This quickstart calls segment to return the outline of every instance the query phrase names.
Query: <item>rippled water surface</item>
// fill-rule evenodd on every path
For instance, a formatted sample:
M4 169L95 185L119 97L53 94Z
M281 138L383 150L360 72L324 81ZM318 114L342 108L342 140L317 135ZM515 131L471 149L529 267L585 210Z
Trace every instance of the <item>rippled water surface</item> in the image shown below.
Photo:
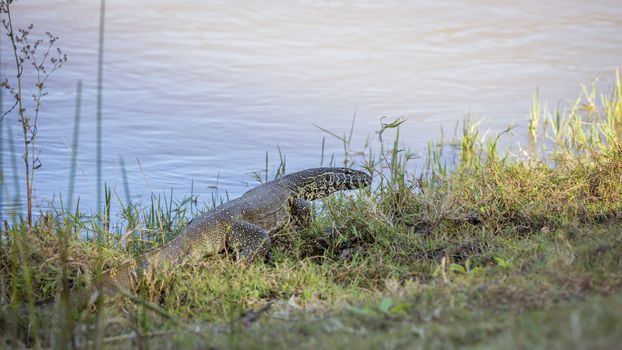
M106 12L103 103L104 179L125 198L119 157L125 160L131 197L173 189L180 195L190 193L191 182L206 201L217 186L220 195L238 196L254 182L252 173L265 167L265 154L269 151L271 168L278 162L278 147L286 155L288 171L320 165L323 133L315 124L341 134L347 131L356 112L355 143L360 144L379 127L380 117L407 116L401 133L405 144L422 151L427 141L438 136L442 125L449 130L469 113L492 129L525 121L535 89L552 105L577 95L581 83L589 84L596 78L609 85L615 68L622 64L622 6L616 1L232 1L108 0ZM99 0L20 0L14 6L13 15L19 26L35 23L34 33L50 31L60 36L59 44L70 57L65 67L51 76L39 121L39 146L43 165L36 174L36 199L42 208L56 194L67 195L77 80L84 84L76 192L84 209L95 209L95 111ZM3 216L10 205L5 193L14 189L7 130L20 138L16 114L9 114L2 123L3 162L5 174ZM13 74L6 37L2 36L2 75ZM327 136L325 154L342 154L340 142ZM4 94L5 110L12 104Z

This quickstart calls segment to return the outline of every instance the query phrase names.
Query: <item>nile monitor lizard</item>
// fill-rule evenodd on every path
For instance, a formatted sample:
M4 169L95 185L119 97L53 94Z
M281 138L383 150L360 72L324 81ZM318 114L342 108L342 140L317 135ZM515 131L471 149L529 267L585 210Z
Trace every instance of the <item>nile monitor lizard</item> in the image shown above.
M136 260L104 272L101 291L106 296L114 295L119 288L130 289L135 285L137 269L149 274L157 267L166 264L174 264L215 254L226 249L236 252L239 259L250 260L265 256L270 247L271 235L286 225L292 216L298 216L310 213L310 205L308 201L325 197L334 192L365 187L370 185L371 177L364 172L345 168L313 168L286 175L279 179L265 183L244 193L241 197L230 201L190 221L178 236L160 248L146 253ZM96 295L92 289L71 297L75 301L84 305Z

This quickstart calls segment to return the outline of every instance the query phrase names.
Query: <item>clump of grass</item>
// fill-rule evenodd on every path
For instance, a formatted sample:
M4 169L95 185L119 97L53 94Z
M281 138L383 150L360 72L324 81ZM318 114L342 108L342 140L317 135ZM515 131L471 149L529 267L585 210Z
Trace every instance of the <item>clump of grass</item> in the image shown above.
M498 147L508 129L493 138L485 138L476 123L465 123L461 138L450 143L458 153L454 158L447 157L446 143L431 144L422 169L414 166L415 153L403 146L398 133L402 120L381 124L379 146L369 146L363 159L349 152L344 161L355 162L375 176L374 186L355 193L343 193L329 197L315 207L315 218L308 224L292 223L274 237L274 247L265 261L240 266L226 256L212 256L195 263L162 268L157 275L143 277L134 297L121 296L97 306L102 326L94 328L91 310L81 310L49 324L31 309L29 325L39 321L40 329L20 327L11 315L17 304L36 302L59 294L62 286L91 284L99 270L125 262L176 237L190 218L209 208L196 208L194 196L175 202L172 194L151 197L147 203L121 203L121 222L102 227L93 217L62 211L41 217L34 227L37 238L26 243L28 249L20 251L16 234L24 225L6 226L0 253L1 298L15 306L3 306L0 313L0 328L13 330L3 336L17 343L64 346L68 343L86 347L99 342L116 346L130 343L156 346L171 343L219 346L316 346L320 338L336 347L359 342L382 345L418 344L422 346L491 345L507 344L524 335L524 344L532 344L546 336L539 329L549 329L539 320L548 309L550 322L569 318L571 332L559 331L560 344L579 341L588 345L617 344L615 332L602 338L605 326L619 330L621 315L605 311L621 302L614 295L622 288L622 241L619 235L622 216L622 128L622 89L618 72L612 93L596 99L596 91L585 92L566 111L558 107L553 113L537 105L538 118L532 118L528 129L533 145L521 155L499 154ZM70 337L50 336L71 327ZM162 335L177 331L176 335L159 344ZM114 197L108 190L105 209ZM346 153L351 137L343 137ZM196 330L209 335L206 339L196 336ZM80 238L95 237L99 229L102 240ZM581 320L589 319L599 326L590 326ZM267 170L257 178L267 180ZM179 324L193 325L193 332Z

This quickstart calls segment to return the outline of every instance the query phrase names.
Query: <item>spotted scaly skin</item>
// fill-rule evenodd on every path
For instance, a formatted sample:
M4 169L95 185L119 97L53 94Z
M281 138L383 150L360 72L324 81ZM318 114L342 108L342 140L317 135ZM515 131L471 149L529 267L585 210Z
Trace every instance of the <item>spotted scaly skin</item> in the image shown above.
M364 172L345 168L313 168L287 175L279 179L268 182L250 190L240 197L215 208L207 213L192 220L178 236L159 249L146 253L138 259L107 271L103 277L102 293L107 296L114 295L118 288L130 289L135 285L138 268L149 275L157 266L177 264L215 254L227 249L236 253L239 260L252 260L266 255L270 248L271 236L286 225L292 217L303 218L310 215L310 205L309 201L325 197L337 191L361 188L371 185L371 177ZM92 291L82 298L93 299Z

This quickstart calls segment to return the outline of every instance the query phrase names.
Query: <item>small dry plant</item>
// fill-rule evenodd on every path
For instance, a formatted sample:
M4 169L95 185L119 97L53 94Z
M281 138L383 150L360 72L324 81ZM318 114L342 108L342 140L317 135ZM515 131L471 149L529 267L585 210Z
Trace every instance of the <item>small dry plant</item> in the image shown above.
M33 24L29 25L25 28L16 29L11 15L11 8L14 2L13 0L0 0L0 20L10 43L11 52L14 59L14 75L10 77L6 75L0 83L0 87L6 89L14 99L12 107L0 117L0 122L17 108L18 120L22 127L24 150L23 157L24 163L27 203L28 229L32 230L32 197L35 171L40 168L42 164L39 158L39 152L36 146L38 117L42 106L42 98L48 94L46 83L49 77L67 61L67 56L57 45L58 37L47 31L42 38L33 38ZM34 87L31 91L31 100L24 96L25 84L32 76Z

